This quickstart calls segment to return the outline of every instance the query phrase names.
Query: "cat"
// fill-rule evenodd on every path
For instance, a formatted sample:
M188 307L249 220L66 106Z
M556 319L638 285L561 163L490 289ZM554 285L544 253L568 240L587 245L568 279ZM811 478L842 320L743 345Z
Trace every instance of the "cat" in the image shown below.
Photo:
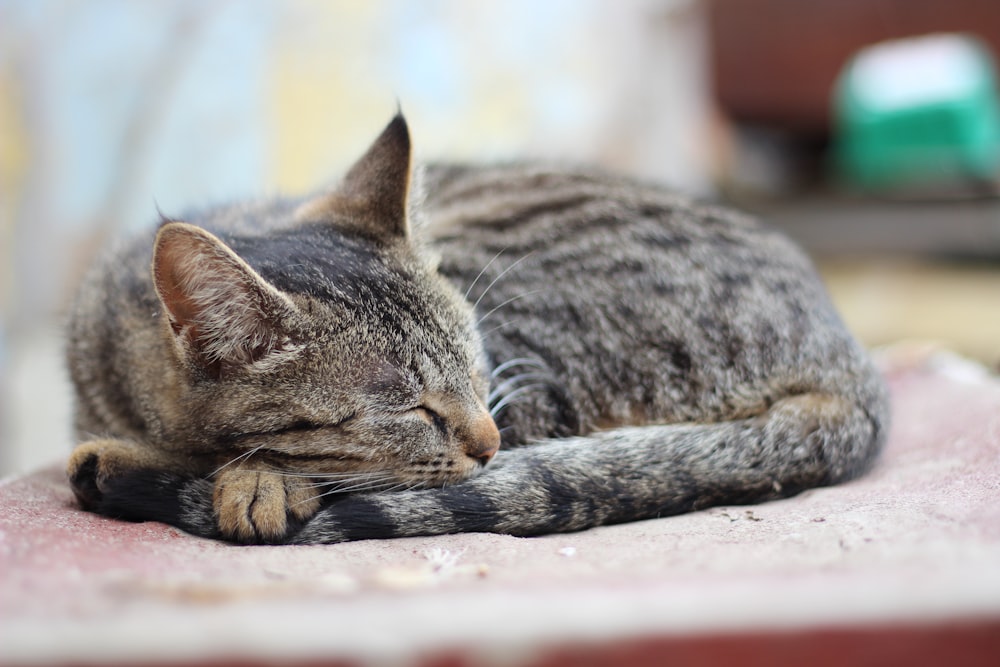
M885 386L863 348L849 335L805 253L749 216L596 170L529 164L412 166L410 132L399 113L335 188L315 196L226 205L174 220L113 249L84 280L68 326L68 363L76 394L76 430L81 441L67 463L70 483L82 507L115 518L164 521L199 536L249 543L333 543L348 540L483 531L529 536L672 515L717 505L756 503L851 479L868 469L884 441L889 417Z

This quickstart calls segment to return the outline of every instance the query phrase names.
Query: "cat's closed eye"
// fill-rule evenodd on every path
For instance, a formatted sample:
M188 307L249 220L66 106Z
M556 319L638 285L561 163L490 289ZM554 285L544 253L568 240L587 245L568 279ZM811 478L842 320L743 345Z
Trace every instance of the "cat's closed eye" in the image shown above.
M411 411L428 424L433 426L443 434L446 433L446 424L444 418L431 408L424 406L418 406Z
M295 432L314 431L325 427L324 425L306 419L302 419L294 422L282 430L285 432Z

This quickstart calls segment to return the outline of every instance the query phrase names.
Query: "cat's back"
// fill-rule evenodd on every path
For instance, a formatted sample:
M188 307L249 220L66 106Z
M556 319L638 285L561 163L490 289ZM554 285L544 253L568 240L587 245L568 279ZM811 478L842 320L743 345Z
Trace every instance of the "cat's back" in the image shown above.
M668 296L684 290L707 289L716 291L725 286L769 286L783 292L782 280L792 275L814 282L810 260L783 236L760 224L751 217L723 207L699 203L666 189L596 171L530 164L487 167L430 167L426 181L425 211L431 236L444 251L446 272L480 271L475 262L482 257L500 264L518 260L518 268L494 287L504 291L510 283L531 282L546 275L574 290L583 284L646 288L635 295ZM461 261L462 251L478 255L472 262Z
M512 368L505 377L542 368L550 377L537 404L562 405L561 411L536 420L563 425L556 432L530 435L562 435L629 423L718 419L753 414L778 397L800 391L867 392L875 402L882 391L865 354L842 325L807 256L783 236L747 216L722 207L700 204L664 189L597 172L538 165L509 165L483 168L432 166L426 176L426 222L443 257L441 269L478 304L483 334L496 366L514 359L530 359L532 367ZM510 410L512 421L524 421L514 413L534 410L532 396L523 394Z

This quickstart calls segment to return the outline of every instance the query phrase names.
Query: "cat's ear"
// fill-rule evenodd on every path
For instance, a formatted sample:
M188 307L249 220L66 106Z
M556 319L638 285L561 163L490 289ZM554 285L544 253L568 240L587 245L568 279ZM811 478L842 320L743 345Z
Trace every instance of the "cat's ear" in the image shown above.
M217 376L233 366L255 363L267 357L293 348L286 326L298 310L288 298L269 284L217 237L200 228L182 222L169 222L160 228L154 244L152 272L155 289L164 307L174 335L183 350L210 375Z
M349 170L335 191L307 202L296 212L299 220L335 220L340 226L346 226L373 238L386 240L407 238L409 234L407 212L411 173L411 144L408 126L402 113L398 113L364 154Z

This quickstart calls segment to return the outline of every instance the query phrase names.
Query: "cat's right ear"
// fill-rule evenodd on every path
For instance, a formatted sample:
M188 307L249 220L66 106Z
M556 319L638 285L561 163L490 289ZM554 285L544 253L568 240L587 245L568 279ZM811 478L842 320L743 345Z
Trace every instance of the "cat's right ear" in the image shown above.
M278 353L291 351L295 346L287 332L287 324L297 311L293 303L284 295L268 283L217 237L199 227L179 222L169 222L160 229L154 245L152 272L155 289L164 308L175 339L186 356L211 376L218 377L235 366L251 364Z
M351 229L371 238L383 241L405 239L409 236L408 203L411 175L412 148L408 125L402 113L398 113L375 140L363 156L354 163L336 189L307 202L295 213L299 221L329 220L344 229Z

